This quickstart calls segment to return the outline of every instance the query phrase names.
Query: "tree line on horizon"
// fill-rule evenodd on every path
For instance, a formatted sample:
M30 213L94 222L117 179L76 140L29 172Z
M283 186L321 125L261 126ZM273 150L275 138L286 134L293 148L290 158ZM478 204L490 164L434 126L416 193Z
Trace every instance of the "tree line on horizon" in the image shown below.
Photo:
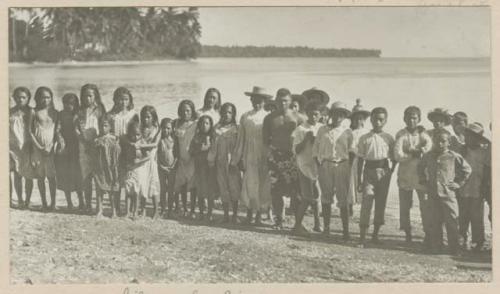
M203 45L200 57L283 57L364 57L380 57L381 53L381 50L375 49L365 49L343 48L339 49L333 48L313 48L305 46L286 47L270 46L229 46L207 45Z
M320 49L301 46L293 47L259 46L231 46L201 45L200 40L202 30L199 20L199 10L195 7L184 8L164 7L74 7L76 8L9 8L9 62L47 62L76 61L148 60L163 59L193 59L199 57L380 57L381 51L374 49L354 49L350 48L334 49Z

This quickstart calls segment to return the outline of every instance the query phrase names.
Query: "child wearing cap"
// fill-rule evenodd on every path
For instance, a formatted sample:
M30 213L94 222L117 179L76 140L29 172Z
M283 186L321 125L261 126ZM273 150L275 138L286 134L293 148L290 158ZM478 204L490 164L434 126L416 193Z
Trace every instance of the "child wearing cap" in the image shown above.
M421 120L421 112L419 108L415 106L408 106L404 112L404 120L407 126L396 134L396 141L394 151L394 157L399 164L398 173L399 198L400 214L400 230L404 231L406 235L406 240L409 244L412 241L410 211L413 201L413 191L415 190L419 200L419 205L424 233L425 233L424 242L424 247L429 248L430 242L430 226L428 213L429 209L428 207L429 203L424 187L420 185L417 170L417 166L421 159L422 155L430 151L432 147L432 140L422 126L418 126Z
M364 135L359 139L358 148L359 161L358 162L358 190L362 191L363 195L361 204L360 221L360 242L359 247L363 248L365 245L365 236L370 223L371 212L373 205L375 201L374 224L374 228L372 236L372 242L379 243L378 235L380 228L384 223L386 203L391 176L396 166L396 162L393 160L394 138L389 134L382 130L387 121L388 113L386 109L382 107L377 107L372 110L370 118L373 128L370 132ZM388 165L391 160L391 166Z
M458 217L458 206L455 192L463 186L471 174L471 168L461 155L449 149L451 134L445 130L436 130L433 134L433 147L432 151L425 154L417 167L420 184L425 185L429 194L430 208L429 216L432 215L431 230L431 248L436 251L440 249L442 245L442 223L444 222L446 227L448 244L451 254L454 255L458 254L458 234L459 230Z
M472 170L470 177L461 190L460 210L459 217L460 233L463 239L463 245L466 250L469 246L468 239L469 224L471 226L472 240L475 245L474 249L478 251L482 249L485 240L484 221L484 199L481 187L484 182L484 178L488 173L487 171L490 159L490 155L487 148L482 143L486 143L489 141L483 136L484 128L480 123L475 122L469 125L464 129L465 141L465 153L464 157L467 162L471 166Z
M350 163L351 163L349 151L351 148L353 138L351 129L342 125L342 123L351 113L342 102L334 102L331 108L331 123L320 128L313 146L313 157L318 166L319 183L321 188L321 199L324 222L324 228L323 233L327 236L330 232L331 206L335 194L337 198L337 206L340 210L343 229L343 239L347 241L349 238L349 215L348 210L349 204L347 199L350 173Z
M306 105L306 112L309 119L297 127L292 134L293 142L293 150L296 155L296 160L298 168L299 196L299 203L294 231L298 234L302 234L307 233L306 229L302 226L302 221L305 213L308 207L312 206L314 218L314 226L313 231L320 232L318 199L319 195L318 178L318 168L313 158L312 150L316 135L317 135L319 128L323 126L319 121L321 115L319 103L312 102Z

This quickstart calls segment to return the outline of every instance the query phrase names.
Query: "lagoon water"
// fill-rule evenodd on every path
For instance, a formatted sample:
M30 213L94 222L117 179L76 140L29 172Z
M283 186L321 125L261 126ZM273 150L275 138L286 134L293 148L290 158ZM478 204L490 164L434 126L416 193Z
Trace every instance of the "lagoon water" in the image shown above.
M425 114L435 107L447 107L452 113L461 110L467 112L471 120L484 124L488 136L491 117L491 71L489 59L430 59L386 58L373 59L363 58L355 59L315 58L274 58L262 59L245 58L221 59L201 59L194 61L133 62L125 63L98 63L59 65L10 65L9 70L10 93L17 86L26 86L34 93L37 86L46 85L54 90L56 108L61 109L61 96L68 91L77 93L84 83L94 83L99 86L106 109L112 108L112 93L116 87L125 86L131 90L136 108L149 104L156 107L160 118L167 116L176 117L178 102L183 99L192 99L199 109L202 104L203 96L207 88L216 87L221 91L223 100L235 103L239 114L251 109L250 101L242 92L251 90L254 85L266 87L273 95L279 87L286 87L296 94L314 86L325 90L331 96L331 102L341 100L351 108L360 97L367 108L385 106L390 113L386 130L392 134L404 126L403 115L404 108L410 105L418 105L423 111L423 125L427 128L432 127ZM388 208L398 209L397 186L393 176Z
M46 85L54 90L56 107L61 108L61 96L68 91L78 93L81 86L86 83L96 83L99 87L107 110L111 108L113 90L119 86L129 87L134 97L134 103L138 109L146 104L156 106L160 117L176 117L178 102L183 99L191 99L201 108L204 93L208 87L216 87L221 91L223 100L235 103L239 114L252 108L249 99L242 92L251 90L254 85L266 87L272 95L281 87L288 87L294 94L315 86L325 90L331 97L330 102L340 100L344 102L350 107L354 105L356 98L361 98L366 107L386 106L389 112L387 131L394 133L403 126L402 115L404 108L409 105L420 106L424 114L434 107L446 107L452 112L463 110L469 114L471 121L479 121L487 128L491 120L491 111L490 64L489 59L454 59L362 58L354 59L322 58L216 58L191 61L134 62L126 63L101 63L57 65L10 65L9 70L10 93L15 86L26 86L34 92L37 86ZM427 127L432 127L423 115L423 124Z

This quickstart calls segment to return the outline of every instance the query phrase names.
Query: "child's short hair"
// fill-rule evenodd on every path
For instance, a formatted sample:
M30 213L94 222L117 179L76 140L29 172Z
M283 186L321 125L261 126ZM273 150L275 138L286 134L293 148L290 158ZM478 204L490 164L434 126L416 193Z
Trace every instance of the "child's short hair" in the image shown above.
M41 102L42 94L44 92L48 92L50 95L52 99L52 101L50 107L54 108L53 99L53 93L51 89L49 87L41 86L42 87L38 87L35 93L34 100L35 98L35 109L40 109L41 105L40 106Z
M291 94L290 90L286 88L281 88L277 91L276 98L277 99L287 96L290 96Z
M233 112L233 116L231 122L232 124L236 124L236 119L237 111L236 107L233 103L227 102L221 106L221 112L220 110L221 118L222 120L222 115L226 112L228 108L231 108Z
M178 108L178 116L180 119L181 115L183 106L186 105L190 107L192 113L191 118L191 120L196 120L198 117L198 115L195 109L195 105L194 105L193 101L189 100L190 99L185 99L180 102Z
M377 107L373 109L371 113L371 117L373 117L377 115L378 114L384 114L387 118L388 114L387 109L384 107Z
M457 121L461 120L465 121L466 125L468 121L468 117L466 113L461 111L457 111L459 112L454 113L453 118L453 122L457 122Z
M63 104L72 103L75 105L75 111L78 111L79 106L79 101L78 96L74 93L67 93L63 95L62 100Z
M435 129L435 131L433 133L433 138L432 136L433 141L437 140L439 137L445 135L448 140L450 139L451 135L451 134L448 130L444 129Z
M103 126L105 122L109 122L108 123L110 126L110 132L113 133L114 133L114 127L112 114L111 116L108 112L108 114L105 114L100 118L99 123L99 128L101 135L103 132Z
M27 87L19 86L21 87L16 87L13 92L13 97L15 98L20 92L24 92L27 96L28 100L28 104L27 102L28 105L31 99L31 93Z
M204 103L203 108L206 109L208 105L207 99L208 95L212 92L217 94L217 101L214 107L214 109L218 110L220 108L221 104L221 95L220 91L216 88L209 88L206 92L204 98Z
M164 129L162 128L166 127L166 125L170 123L171 125L172 123L172 119L167 117L168 118L163 118L160 123L160 128Z
M314 111L318 111L321 112L323 106L319 103L314 102L310 102L306 104L305 109L306 113L310 113Z
M134 108L133 99L133 97L130 91L130 90L125 87L119 87L114 91L113 95L113 99L114 105L111 111L115 111L115 105L116 105L118 100L121 95L125 94L129 96L129 105L127 106L127 110L130 110Z
M419 107L415 106L410 106L406 108L404 112L404 119L406 119L409 115L414 114L416 114L419 118L420 121L421 117L421 111Z

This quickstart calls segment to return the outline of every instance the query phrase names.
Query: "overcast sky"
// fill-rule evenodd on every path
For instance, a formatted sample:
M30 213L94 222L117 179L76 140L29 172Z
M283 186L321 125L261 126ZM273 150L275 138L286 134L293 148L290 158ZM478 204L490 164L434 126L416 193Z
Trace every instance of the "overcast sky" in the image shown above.
M356 7L245 7L211 8L201 7L200 12L200 20L202 27L201 44L212 45L247 45L306 46L320 48L372 48L381 49L383 57L481 57L490 56L490 12L488 7L436 7L418 8L388 7L382 8Z

